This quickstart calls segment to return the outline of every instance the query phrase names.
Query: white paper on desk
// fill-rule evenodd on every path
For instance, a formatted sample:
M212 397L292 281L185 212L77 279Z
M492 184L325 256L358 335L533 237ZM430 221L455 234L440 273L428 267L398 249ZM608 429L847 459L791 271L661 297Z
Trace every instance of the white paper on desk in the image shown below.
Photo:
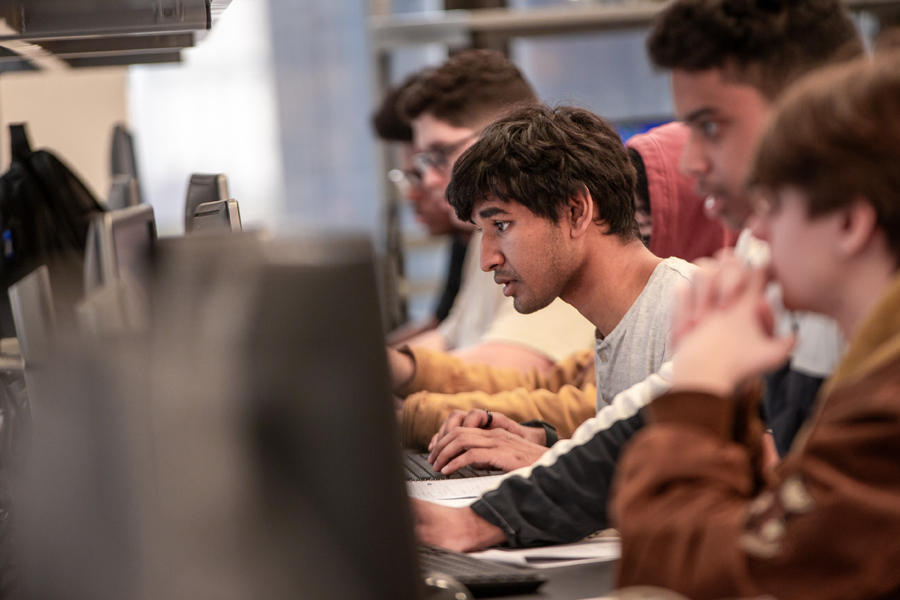
M427 501L437 504L450 507L467 507L471 505L477 498L453 498L451 499L430 499Z
M471 554L482 559L535 568L553 568L595 562L605 562L619 559L621 555L621 548L619 539L604 539L536 548L518 549L493 549Z
M411 497L426 500L441 500L475 498L480 496L481 492L490 487L504 475L488 475L488 476L451 479L407 482L408 493Z

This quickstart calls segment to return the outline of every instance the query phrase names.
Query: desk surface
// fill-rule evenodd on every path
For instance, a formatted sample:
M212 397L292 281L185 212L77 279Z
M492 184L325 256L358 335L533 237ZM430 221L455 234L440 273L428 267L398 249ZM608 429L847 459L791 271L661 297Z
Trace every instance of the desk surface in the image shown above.
M618 567L618 561L600 562L553 569L540 569L540 573L545 576L548 580L536 593L502 597L506 600L581 600L588 598L595 598L608 593L614 589L616 572Z

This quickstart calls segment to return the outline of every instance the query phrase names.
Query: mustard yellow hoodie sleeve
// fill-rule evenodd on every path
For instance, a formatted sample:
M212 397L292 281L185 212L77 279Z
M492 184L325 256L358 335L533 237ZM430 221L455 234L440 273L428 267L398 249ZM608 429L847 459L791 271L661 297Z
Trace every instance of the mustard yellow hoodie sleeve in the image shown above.
M568 438L581 423L594 416L596 409L596 387L588 382L582 388L572 385L564 385L557 390L517 388L513 390L491 394L476 391L453 394L439 394L427 392L420 392L407 397L403 407L402 430L404 446L424 449L452 410L488 409L505 415L518 422L534 419L542 419L554 425L560 438Z
M565 384L580 387L587 383L594 384L593 349L587 349L576 352L554 365L547 371L532 369L527 373L514 368L503 368L480 364L470 364L446 353L420 348L405 349L415 360L415 374L404 391L406 395L422 391L444 394L455 394L461 392L481 391L490 394L521 388L529 390L543 389L558 392Z

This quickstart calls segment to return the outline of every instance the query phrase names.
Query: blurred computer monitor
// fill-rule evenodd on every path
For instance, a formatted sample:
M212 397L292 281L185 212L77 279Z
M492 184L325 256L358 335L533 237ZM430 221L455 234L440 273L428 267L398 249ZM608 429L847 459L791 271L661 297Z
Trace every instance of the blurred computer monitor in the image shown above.
M22 537L36 562L26 562L30 595L48 600L142 598L324 598L340 600L419 600L421 591L380 319L372 247L367 240L265 241L249 234L169 238L157 245L152 330L136 350L124 344L81 344L75 351L56 392L29 469L32 494L25 503ZM122 362L132 351L131 367Z
M27 366L44 360L49 353L51 335L56 326L56 315L54 306L48 267L43 265L8 288L13 316L15 323L20 353Z
M98 335L111 335L144 329L149 323L149 282L152 252L157 238L153 209L148 203L133 207L102 213L94 217L89 228L86 245L84 269L84 299L76 308L76 314L82 329Z
M46 374L49 367L48 360L52 352L57 328L57 320L48 267L43 265L11 286L8 290L17 336L18 348L24 364L24 376L30 410L33 419L40 419L39 413L43 411L46 392Z
M116 210L137 205L141 203L141 198L137 179L128 175L113 175L111 181L111 183L106 202L107 206L110 210Z
M289 482L295 487L291 493L304 494L315 510L309 517L329 525L318 544L341 548L347 578L356 577L371 599L417 598L420 579L416 566L411 520L398 450L399 446L382 327L373 248L368 238L336 238L271 242L266 247L266 261L260 278L258 301L251 320L244 361L248 365L245 392L251 400L260 445L259 466L271 479L272 491ZM360 470L350 465L366 465Z
M242 228L238 202L233 199L203 203L197 207L193 217L190 232L207 231L222 231L241 232Z
M226 573L232 588L253 590L257 597L352 598L356 600L418 600L420 586L385 353L371 242L359 238L261 241L244 234L166 239L158 248L156 274L162 278L154 303L155 364L159 383L151 406L159 445L153 455L161 462L154 488L185 520L181 527L159 523L161 572L171 581L209 579L212 572ZM156 597L170 597L174 590L159 589ZM253 570L262 560L268 573ZM237 523L241 531L225 535ZM208 485L212 473L218 486Z
M137 163L135 157L133 136L123 124L117 124L113 130L111 146L111 175L127 175L137 179L138 175Z
M111 184L107 197L107 204L110 209L115 210L141 204L142 198L139 182L138 170L135 156L133 136L123 124L118 124L114 127L112 137L110 163Z
M86 293L116 280L127 280L132 283L141 283L147 279L152 246L157 238L153 208L149 203L137 206L103 213L96 215L90 225L86 244L84 288Z
M204 174L196 173L191 175L186 198L185 209L185 231L191 231L193 217L198 206L204 203L227 200L229 196L226 176L222 174Z

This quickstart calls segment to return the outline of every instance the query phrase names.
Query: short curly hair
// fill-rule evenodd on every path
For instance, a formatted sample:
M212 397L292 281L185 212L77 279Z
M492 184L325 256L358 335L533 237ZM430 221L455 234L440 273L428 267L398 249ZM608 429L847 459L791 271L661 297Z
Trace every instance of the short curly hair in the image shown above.
M864 52L863 44L852 22L838 0L678 0L658 16L646 43L651 58L657 67L695 72L713 68L734 68L740 80L757 88L766 98L774 99L792 82L808 72L826 64L859 56Z
M409 143L413 141L413 134L411 126L402 111L400 104L405 93L418 81L420 74L414 73L406 78L403 82L389 89L384 96L381 103L372 116L372 123L377 136L383 140Z
M823 70L803 79L784 96L776 106L772 121L762 139L750 177L751 184L769 191L785 187L796 187L804 192L808 200L808 214L813 217L839 209L863 198L875 207L878 224L886 233L890 247L900 267L900 127L900 52L892 51L872 60L864 59Z
M605 120L587 110L567 106L551 107L539 104L519 108L485 128L480 138L455 162L446 196L461 220L471 220L475 203L490 198L522 204L534 214L557 224L569 199L585 190L589 192L597 208L597 220L607 224L607 233L629 240L640 238L634 214L635 171L624 146L615 129Z
M535 92L516 66L500 52L482 49L462 51L448 59L442 66L422 74L416 84L410 87L401 99L402 109L407 119L411 121L426 113L455 127L477 127L491 121L514 105L535 102L537 98Z

